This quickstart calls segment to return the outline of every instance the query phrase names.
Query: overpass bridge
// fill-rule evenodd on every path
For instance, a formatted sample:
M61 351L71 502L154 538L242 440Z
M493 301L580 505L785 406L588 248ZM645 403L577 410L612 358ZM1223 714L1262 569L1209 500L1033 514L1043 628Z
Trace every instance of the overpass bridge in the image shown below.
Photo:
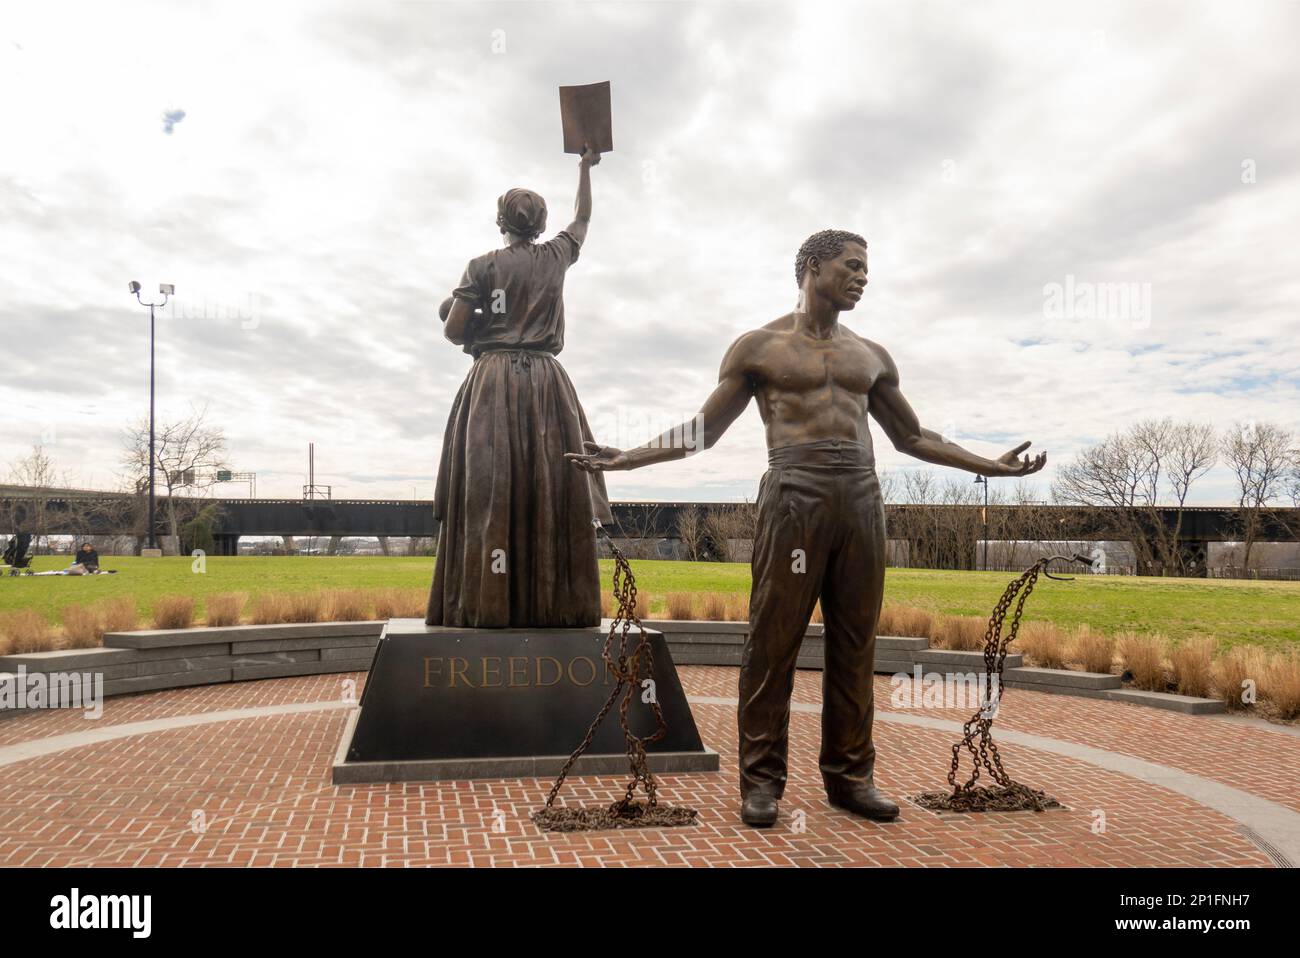
M1135 534L1176 538L1180 550L1203 563L1208 543L1240 541L1243 525L1241 509L1225 506L1165 507L1143 512L1136 527L1132 511L1113 508L1051 505L990 505L986 516L979 505L887 504L886 517L891 538L905 540L918 565L974 569L976 544L987 534L990 539L1056 541L1131 540ZM190 512L212 503L218 506L209 526L216 554L237 555L240 538L248 536L312 537L436 537L432 500L320 499L211 499L176 497ZM144 497L135 494L71 489L38 490L0 485L0 533L31 531L39 516L40 533L76 535L144 535ZM736 538L744 538L746 503L621 502L613 504L616 539L680 541L683 517L690 509L736 514ZM1258 515L1257 541L1300 542L1300 509L1272 509ZM161 527L166 497L159 497L160 535L168 531Z

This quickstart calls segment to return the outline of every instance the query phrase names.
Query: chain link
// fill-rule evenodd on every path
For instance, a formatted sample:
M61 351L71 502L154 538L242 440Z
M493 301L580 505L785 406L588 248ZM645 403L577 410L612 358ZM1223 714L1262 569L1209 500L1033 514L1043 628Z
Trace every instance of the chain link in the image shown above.
M918 805L929 809L961 812L1033 810L1037 812L1060 807L1060 803L1043 792L1014 781L1006 771L992 733L993 721L1003 693L1003 675L1009 646L1017 637L1025 604L1040 575L1061 579L1046 570L1050 563L1059 560L1092 564L1089 558L1076 554L1072 556L1044 556L1008 585L992 612L986 631L983 656L985 667L983 700L978 711L964 723L962 740L953 746L951 765L947 778L953 792L926 792L914 798ZM970 777L960 785L957 780L963 748L971 755L972 769ZM989 786L978 785L982 767L996 784ZM1015 605L1009 631L1003 636L1003 626L1014 601Z
M694 824L698 813L693 809L658 804L657 784L648 764L647 748L667 735L667 723L656 697L652 695L648 702L655 719L655 731L647 736L636 736L629 725L628 710L641 685L642 677L654 675L653 655L647 632L642 628L636 607L637 586L629 563L623 554L606 535L614 559L613 592L618 607L602 648L602 661L617 681L579 745L566 761L550 790L544 806L530 817L544 831L572 831L638 827L665 827ZM598 729L616 703L632 776L621 799L608 806L596 808L555 807L555 801L568 775L579 758L589 749ZM634 625L639 636L629 654L629 633ZM635 799L638 787L645 791L645 802ZM614 654L616 634L618 645Z

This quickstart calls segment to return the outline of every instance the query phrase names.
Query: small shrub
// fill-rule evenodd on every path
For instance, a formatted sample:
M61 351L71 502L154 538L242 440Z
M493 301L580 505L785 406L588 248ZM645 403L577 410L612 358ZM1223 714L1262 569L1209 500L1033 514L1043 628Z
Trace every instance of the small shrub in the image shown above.
M370 617L371 603L370 596L363 590L354 589L350 590L332 590L325 595L326 615L330 621L365 621Z
M1214 685L1216 694L1230 710L1247 710L1252 703L1243 701L1246 681L1253 681L1257 688L1264 680L1267 663L1261 649L1254 647L1237 647L1215 659L1213 670Z
M1067 664L1066 645L1066 636L1060 628L1051 622L1037 621L1022 623L1012 652L1021 651L1030 665L1044 668L1061 669Z
M167 630L188 628L193 624L195 603L193 597L187 596L170 596L161 598L155 601L153 609L153 622L154 628Z
M212 594L205 601L205 621L208 626L215 627L233 626L240 623L246 596L241 593Z
M1117 640L1120 656L1126 669L1132 674L1134 684L1137 688L1158 691L1166 691L1167 685L1163 661L1166 643L1162 635L1142 635L1129 632L1121 635Z
M135 599L128 597L120 597L103 603L101 607L105 632L125 632L132 631L138 628L138 611Z
M286 596L278 593L270 593L256 596L250 604L249 613L250 621L254 624L280 624L288 621L289 605Z
M100 615L94 611L79 605L69 605L60 612L67 647L78 649L99 647L105 630Z
M6 654L24 654L49 651L53 651L57 646L53 630L45 618L31 608L7 614L0 622L0 633L4 638Z
M1085 671L1097 673L1108 673L1112 671L1115 654L1115 639L1107 635L1093 632L1086 624L1077 627L1071 634L1071 645L1073 658L1081 663Z
M1268 662L1261 685L1261 694L1277 709L1279 718L1290 720L1300 716L1300 654L1292 652L1273 656Z
M673 620L690 620L694 618L694 610L695 598L693 593L687 592L671 592L666 594L665 600L666 606L666 618Z
M1187 639L1171 649L1169 655L1174 680L1179 694L1200 697L1206 696L1212 687L1214 674L1214 654L1216 643L1212 638Z

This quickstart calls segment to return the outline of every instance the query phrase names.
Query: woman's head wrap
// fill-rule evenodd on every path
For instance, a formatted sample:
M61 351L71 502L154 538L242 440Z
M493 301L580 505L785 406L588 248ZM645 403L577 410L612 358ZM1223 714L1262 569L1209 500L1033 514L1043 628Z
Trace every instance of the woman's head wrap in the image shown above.
M501 196L498 200L497 224L503 231L507 231L535 240L545 229L547 214L546 203L541 196L527 189L513 188Z

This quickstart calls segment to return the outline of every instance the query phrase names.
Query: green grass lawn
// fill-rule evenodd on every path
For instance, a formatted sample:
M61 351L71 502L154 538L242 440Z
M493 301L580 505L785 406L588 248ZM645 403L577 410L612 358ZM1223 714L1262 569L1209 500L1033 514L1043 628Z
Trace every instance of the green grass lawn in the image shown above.
M1027 605L1026 617L1048 620L1066 628L1083 622L1102 632L1161 632L1175 640L1196 635L1214 636L1224 645L1255 643L1274 649L1300 646L1300 583L1185 579L1166 579L1084 575L1068 583L1041 579ZM428 588L434 560L422 557L208 557L205 573L192 572L190 558L105 557L103 566L120 570L114 577L0 577L0 612L33 607L55 622L59 608L72 603L88 604L119 596L133 596L143 617L148 615L155 598L188 593L197 598L200 612L204 595L227 592L289 592L328 588ZM939 613L987 616L1012 576L1008 573L889 569L886 582L886 603L918 605ZM651 593L653 610L662 611L665 593L676 591L747 592L750 586L749 565L638 560L632 562L639 588ZM36 557L33 567L38 571L66 567L67 557ZM601 575L608 584L613 563L603 562Z

